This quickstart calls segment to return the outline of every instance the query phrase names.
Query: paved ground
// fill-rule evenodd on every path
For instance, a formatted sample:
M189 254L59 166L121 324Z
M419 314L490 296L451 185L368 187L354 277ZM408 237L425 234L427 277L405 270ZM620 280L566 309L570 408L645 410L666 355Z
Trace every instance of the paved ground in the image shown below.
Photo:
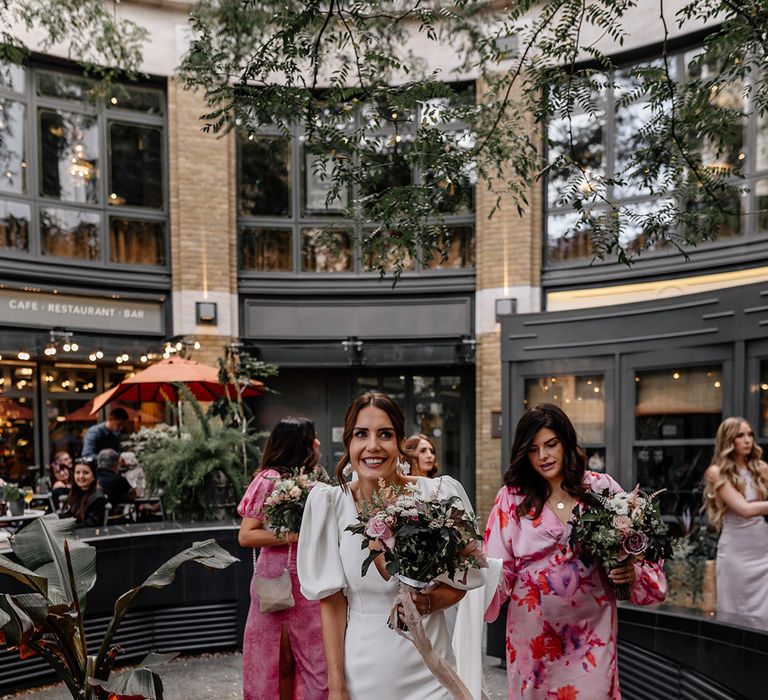
M242 656L238 653L230 654L207 654L181 657L164 666L162 673L165 691L165 700L187 700L191 698L199 699L222 700L230 698L241 698L241 672ZM502 700L507 698L505 671L499 667L497 658L486 657L485 674L490 700ZM72 700L63 686L60 685L26 691L15 695L4 696L0 700L12 698L16 700Z

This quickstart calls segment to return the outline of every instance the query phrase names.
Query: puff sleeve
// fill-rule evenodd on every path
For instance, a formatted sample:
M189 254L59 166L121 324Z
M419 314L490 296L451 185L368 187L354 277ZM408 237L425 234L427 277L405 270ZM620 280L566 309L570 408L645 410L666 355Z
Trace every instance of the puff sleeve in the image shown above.
M238 514L242 517L247 517L256 519L261 521L265 520L263 509L265 501L274 488L276 480L280 478L280 473L273 469L265 469L257 474L246 491L237 508Z
M340 554L339 539L339 529L336 508L336 503L339 487L333 487L323 484L317 484L310 492L304 510L298 544L297 567L302 596L310 600L320 600L346 588L346 582Z
M486 554L502 561L502 574L492 598L487 604L485 618L486 622L493 622L498 616L502 606L509 596L517 576L516 561L512 547L512 530L515 517L516 505L510 497L509 489L504 485L498 492L489 516L485 532L484 542Z

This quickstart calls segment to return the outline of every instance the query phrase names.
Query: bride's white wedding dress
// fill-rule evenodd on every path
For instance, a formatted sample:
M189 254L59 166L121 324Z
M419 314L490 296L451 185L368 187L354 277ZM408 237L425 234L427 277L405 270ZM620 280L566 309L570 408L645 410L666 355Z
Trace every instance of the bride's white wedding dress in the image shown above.
M348 605L348 618L344 648L345 672L347 687L351 700L450 700L450 695L424 664L420 655L411 642L387 626L387 618L398 590L396 579L385 581L373 564L363 578L361 568L368 553L368 549L361 549L363 538L345 530L358 519L352 492L325 485L317 485L310 493L303 517L297 557L298 572L303 595L310 600L320 600L340 590L345 593ZM438 611L423 618L424 626L436 652L450 663L454 664L451 640L443 612ZM437 479L418 478L417 485L424 496L432 495L439 488L441 498L458 495L470 513L472 509L462 486L454 479L445 476ZM465 584L450 582L457 588L472 589L484 584L483 573L472 568Z

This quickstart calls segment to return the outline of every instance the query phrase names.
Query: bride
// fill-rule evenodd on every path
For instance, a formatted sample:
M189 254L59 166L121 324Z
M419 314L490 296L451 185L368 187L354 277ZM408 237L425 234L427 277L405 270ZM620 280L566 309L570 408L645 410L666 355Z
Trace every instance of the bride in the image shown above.
M346 531L347 526L355 523L361 502L370 500L382 479L385 485L415 483L424 496L430 496L439 488L441 498L458 495L469 513L472 509L462 486L447 475L437 479L407 476L403 467L407 456L403 451L405 436L404 418L400 407L386 395L373 392L362 395L351 404L346 413L343 437L345 452L335 472L341 488L318 484L310 493L303 516L297 559L302 594L308 599L320 600L324 647L328 666L329 700L449 700L451 696L426 667L410 641L388 627L387 617L399 588L395 578L386 581L374 566L362 577L361 568L368 550L362 548L362 537ZM483 585L483 575L477 570L471 570L465 585L445 578L425 592L413 593L412 598L423 619L425 631L438 655L453 663L451 642L443 611L459 602L467 590ZM358 477L348 484L346 478L353 470Z

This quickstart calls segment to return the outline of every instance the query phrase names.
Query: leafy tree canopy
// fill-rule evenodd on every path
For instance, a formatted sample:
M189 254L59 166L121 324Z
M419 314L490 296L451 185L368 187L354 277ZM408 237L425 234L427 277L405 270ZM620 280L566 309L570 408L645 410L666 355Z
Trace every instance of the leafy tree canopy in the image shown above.
M254 138L263 128L277 129L290 139L301 123L303 146L314 158L314 172L327 183L327 206L343 201L343 220L352 221L365 258L373 268L398 275L407 259L427 260L448 248L444 216L467 209L474 187L492 191L505 214L524 212L531 190L542 177L558 178L558 204L572 207L577 214L573 228L590 231L594 256L630 261L645 248L672 245L681 249L715 237L722 224L740 215L736 204L744 185L738 147L749 112L765 113L768 97L765 74L768 9L761 0L697 0L670 5L671 0L643 0L643 11L657 15L658 51L645 62L625 71L611 59L622 51L641 0L510 0L506 2L395 0L200 0L191 13L192 43L179 69L187 87L202 89L209 107L202 128L221 134L235 128L242 139ZM644 108L630 147L611 169L590 166L590 153L579 133L585 120L598 123L607 110L620 110L641 100ZM670 59L670 34L699 30L704 25L711 28L699 53L686 60L684 75L677 75ZM39 21L44 10L60 18L91 2L5 2L4 9L22 7ZM612 193L630 186L656 202L643 210L615 200ZM440 47L450 47L453 66L438 71L428 60ZM110 64L126 57L112 45L126 36L102 31L110 49L103 52ZM450 84L467 77L477 78L475 93L457 90ZM42 24L51 35L65 31L57 22ZM134 30L124 44L131 52L140 38ZM545 124L558 124L560 130L543 137ZM420 175L415 181L402 175L412 169ZM602 97L609 92L617 97L609 105Z

